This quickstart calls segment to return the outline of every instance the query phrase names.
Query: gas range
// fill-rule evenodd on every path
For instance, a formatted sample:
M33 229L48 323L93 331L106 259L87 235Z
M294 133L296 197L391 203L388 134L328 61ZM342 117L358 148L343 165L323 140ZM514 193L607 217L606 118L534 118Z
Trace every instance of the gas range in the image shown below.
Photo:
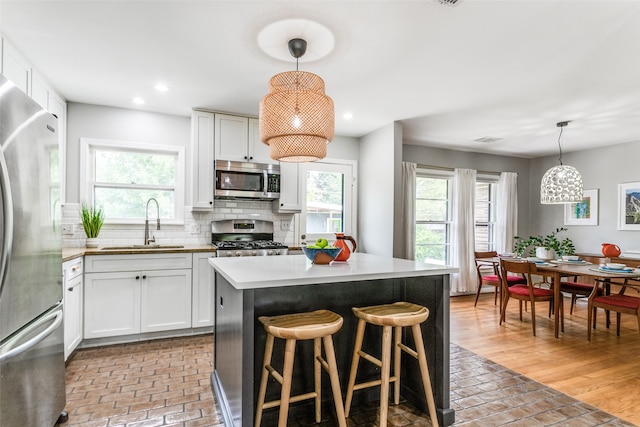
M288 251L288 247L279 242L273 241L273 222L261 220L250 220L237 219L233 220L212 221L211 225L212 237L212 245L216 247L216 257L267 256L286 255Z

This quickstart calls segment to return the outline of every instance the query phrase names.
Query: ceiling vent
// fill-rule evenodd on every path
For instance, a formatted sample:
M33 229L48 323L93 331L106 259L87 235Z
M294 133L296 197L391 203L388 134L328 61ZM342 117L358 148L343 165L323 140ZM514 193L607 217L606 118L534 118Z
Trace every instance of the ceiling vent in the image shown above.
M502 140L502 138L496 137L492 137L486 136L474 140L475 142L486 143L491 143L496 142L500 140Z
M427 0L428 2L437 4L442 5L453 7L457 5L463 1L461 0Z

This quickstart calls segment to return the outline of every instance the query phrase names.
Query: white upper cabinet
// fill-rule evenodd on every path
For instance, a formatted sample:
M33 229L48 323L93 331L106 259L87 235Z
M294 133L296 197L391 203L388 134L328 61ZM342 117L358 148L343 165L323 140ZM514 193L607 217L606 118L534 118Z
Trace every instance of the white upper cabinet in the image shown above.
M289 162L281 162L280 165L281 176L280 191L280 198L275 200L274 201L274 211L280 213L294 213L301 212L301 197L299 183L299 163Z
M192 179L192 211L208 211L213 209L213 194L214 168L213 164L214 156L214 114L212 113L197 111L193 111L191 121L191 141L192 163L191 173Z
M258 125L258 119L222 114L215 114L215 156L216 160L222 160L244 162L269 163L277 163L269 158L268 147L260 141Z
M31 77L32 69L30 64L14 46L4 37L2 40L2 74L11 81L26 94L31 95Z

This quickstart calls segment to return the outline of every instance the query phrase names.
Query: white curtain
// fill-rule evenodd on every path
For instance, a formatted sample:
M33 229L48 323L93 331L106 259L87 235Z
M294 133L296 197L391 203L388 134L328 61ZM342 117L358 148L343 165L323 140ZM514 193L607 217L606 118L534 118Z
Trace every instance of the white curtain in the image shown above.
M517 203L517 173L511 172L502 172L499 179L498 188L496 218L496 251L499 253L509 253L513 251L514 238L517 231L517 218L518 214Z
M406 162L402 162L402 226L404 238L404 244L402 258L411 260L415 259L415 211L416 189L416 163Z
M477 288L477 278L475 266L475 222L474 218L475 196L476 171L471 169L455 169L453 183L453 213L452 246L452 266L459 268L459 272L451 275L451 285L452 293L467 293L474 292Z

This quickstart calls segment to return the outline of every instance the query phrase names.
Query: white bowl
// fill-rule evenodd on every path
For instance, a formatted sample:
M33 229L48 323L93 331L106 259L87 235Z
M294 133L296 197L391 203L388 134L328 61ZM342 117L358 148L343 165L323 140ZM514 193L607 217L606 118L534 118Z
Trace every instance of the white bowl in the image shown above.
M605 266L610 269L622 270L622 269L626 268L626 266L625 264L617 263L609 263L605 264Z
M580 259L579 256L575 255L565 255L567 256L562 256L562 260L567 261L577 261Z

